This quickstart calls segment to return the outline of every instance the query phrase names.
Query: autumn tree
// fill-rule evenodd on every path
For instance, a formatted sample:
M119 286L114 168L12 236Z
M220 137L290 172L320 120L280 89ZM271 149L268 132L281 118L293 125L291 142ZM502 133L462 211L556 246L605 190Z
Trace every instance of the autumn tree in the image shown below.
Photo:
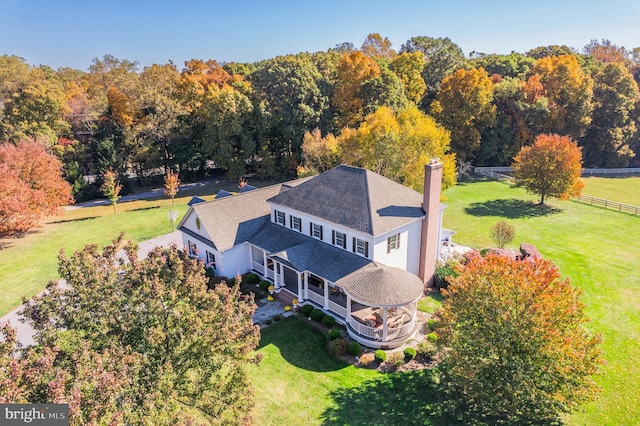
M363 102L361 96L361 89L363 84L367 81L380 75L380 70L378 65L369 57L364 55L359 50L342 56L342 58L336 68L337 81L335 90L333 96L333 102L339 114L338 123L338 127L349 126L355 126L364 118L363 111Z
M303 166L298 168L298 176L312 175L326 171L340 164L341 153L338 141L333 134L329 134L323 137L320 130L317 128L310 132L305 133L303 140L302 148Z
M584 53L593 57L595 60L606 63L618 63L627 66L631 64L631 52L627 51L624 46L617 46L607 39L603 39L600 41L593 39L583 48Z
M426 84L423 79L421 73L426 63L424 55L421 51L411 53L405 52L397 56L391 61L390 66L392 70L400 79L404 87L404 91L407 98L418 105L424 94L426 89Z
M582 69L575 55L565 55L563 56L545 57L537 60L532 70L532 75L538 75L543 88L543 95L547 98L549 106L549 114L546 120L545 132L565 135L577 139L583 136L591 120L593 87L593 80Z
M345 128L338 138L343 162L372 170L418 191L423 190L424 174L424 166L433 158L439 158L443 163L443 189L455 184L455 156L449 153L449 132L432 119L413 106L397 113L386 107L381 107L374 113L367 116L362 124L357 129Z
M494 242L498 248L502 249L508 244L512 242L515 237L515 227L504 220L499 220L490 230L490 234L491 238Z
M514 159L513 165L513 174L517 186L522 186L529 192L541 196L540 205L544 204L545 198L554 197L565 200L572 196L580 195L584 184L580 179L582 170L582 159L581 148L573 141L569 137L549 134L538 135L533 145L523 147Z
M493 124L495 120L495 107L492 103L493 97L493 83L483 68L469 70L461 69L442 81L435 100L431 105L431 112L438 122L451 131L451 148L459 159L465 160L474 158L480 145L482 131Z
M38 224L46 216L61 212L60 208L73 202L71 195L71 186L62 178L62 165L59 159L44 148L41 144L34 141L21 141L16 145L6 142L0 145L0 235L18 235L24 233Z
M53 364L42 382L56 384L56 402L67 402L83 411L92 409L91 392L99 393L100 401L108 401L108 409L99 423L111 423L113 411L121 417L114 423L143 424L169 424L178 419L186 423L245 424L250 423L253 395L246 369L254 360L252 352L259 340L259 329L251 322L256 303L240 297L239 284L229 286L223 283L209 290L202 263L173 247L168 249L156 248L144 259L138 259L137 247L121 237L101 250L93 244L68 256L62 251L59 257L59 272L69 287L61 288L52 281L46 291L26 304L25 315L37 331L36 338L39 352L60 351L58 356L46 358ZM27 402L48 402L47 387L40 387L44 392L27 392ZM84 376L92 366L94 370L91 378ZM65 369L72 370L70 375L65 375Z
M103 183L101 187L101 190L104 196L108 198L113 206L114 214L117 214L116 207L117 203L120 198L120 192L123 186L118 182L116 174L112 169L110 169L103 174Z
M168 170L164 178L164 194L169 197L170 197L172 201L172 205L175 205L175 197L179 190L180 181L179 178L178 173L171 170Z
M397 54L392 48L392 44L388 37L383 37L378 33L370 33L361 46L362 53L367 56L390 60Z
M571 285L569 279L561 280L559 271L550 261L539 259L520 261L489 253L486 257L476 256L465 265L456 268L457 276L450 278L443 305L437 312L439 344L445 348L446 358L441 365L443 389L452 410L461 424L552 424L559 421L559 415L569 412L579 404L592 398L598 388L592 378L601 364L600 336L588 330L584 304L580 300L581 291Z

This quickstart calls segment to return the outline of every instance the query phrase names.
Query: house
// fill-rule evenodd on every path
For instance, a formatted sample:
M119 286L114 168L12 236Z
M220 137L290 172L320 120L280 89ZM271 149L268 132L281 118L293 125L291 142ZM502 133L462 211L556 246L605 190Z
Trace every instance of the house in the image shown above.
M375 348L391 348L400 346L414 335L419 325L416 319L418 299L422 296L425 284L431 286L441 241L442 208L440 201L442 166L437 160L425 166L425 186L424 195L373 172L360 168L342 165L316 176L274 185L191 205L178 227L182 232L185 249L216 270L216 274L231 277L251 270L273 283L277 291L287 292L301 302L310 302L334 316L345 325L351 337L364 345Z

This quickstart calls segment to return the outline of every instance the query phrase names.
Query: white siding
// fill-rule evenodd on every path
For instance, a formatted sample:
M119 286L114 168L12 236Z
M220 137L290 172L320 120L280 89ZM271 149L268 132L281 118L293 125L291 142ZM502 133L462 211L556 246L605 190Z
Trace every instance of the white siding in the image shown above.
M422 220L417 220L413 222L395 230L379 236L375 238L373 260L392 267L400 268L417 275L419 271L419 265L421 226ZM387 241L389 237L396 234L400 234L400 245L398 249L387 253Z
M220 258L216 257L218 265L220 265L217 271L218 274L229 278L234 277L237 273L243 274L251 269L250 247L247 243L243 243L223 252Z
M197 214L194 210L190 210L187 214L182 225L190 230L206 239L211 241L211 238L205 229L202 223L199 230L196 223Z
M346 234L346 251L353 253L353 239L354 237L368 242L369 248L368 258L373 260L373 238L369 235L346 228L321 219L306 215L298 211L294 210L275 204L271 204L271 213L270 218L272 222L277 224L274 217L274 210L285 212L286 218L286 228L291 229L290 224L290 216L292 215L301 218L301 233L310 237L310 223L315 223L323 226L323 236L322 241L332 246L332 229ZM342 249L342 247L336 246L337 247Z

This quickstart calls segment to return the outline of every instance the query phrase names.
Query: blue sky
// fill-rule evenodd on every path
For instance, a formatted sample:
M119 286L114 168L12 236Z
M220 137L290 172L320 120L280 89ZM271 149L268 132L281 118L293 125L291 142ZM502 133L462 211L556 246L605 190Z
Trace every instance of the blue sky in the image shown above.
M93 59L110 53L121 59L136 60L143 66L173 60L180 68L190 58L251 62L289 53L324 51L342 42L351 42L358 48L368 34L376 32L391 40L396 51L412 36L449 37L468 54L472 51L492 53L524 52L540 45L563 44L580 49L592 39L606 38L627 48L640 47L640 0L529 1L425 0L350 1L254 0L221 1L217 0L127 0L98 1L56 0L0 0L0 53L21 56L34 65L45 64L55 68L65 66L86 70Z

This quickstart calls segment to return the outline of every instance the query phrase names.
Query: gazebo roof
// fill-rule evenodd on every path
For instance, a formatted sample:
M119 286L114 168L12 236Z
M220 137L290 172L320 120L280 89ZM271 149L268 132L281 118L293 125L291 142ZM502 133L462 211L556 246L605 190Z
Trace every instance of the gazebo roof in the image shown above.
M415 275L409 272L374 262L344 277L336 282L347 294L357 302L376 307L394 307L406 305L419 299L423 293L424 286L421 280Z

